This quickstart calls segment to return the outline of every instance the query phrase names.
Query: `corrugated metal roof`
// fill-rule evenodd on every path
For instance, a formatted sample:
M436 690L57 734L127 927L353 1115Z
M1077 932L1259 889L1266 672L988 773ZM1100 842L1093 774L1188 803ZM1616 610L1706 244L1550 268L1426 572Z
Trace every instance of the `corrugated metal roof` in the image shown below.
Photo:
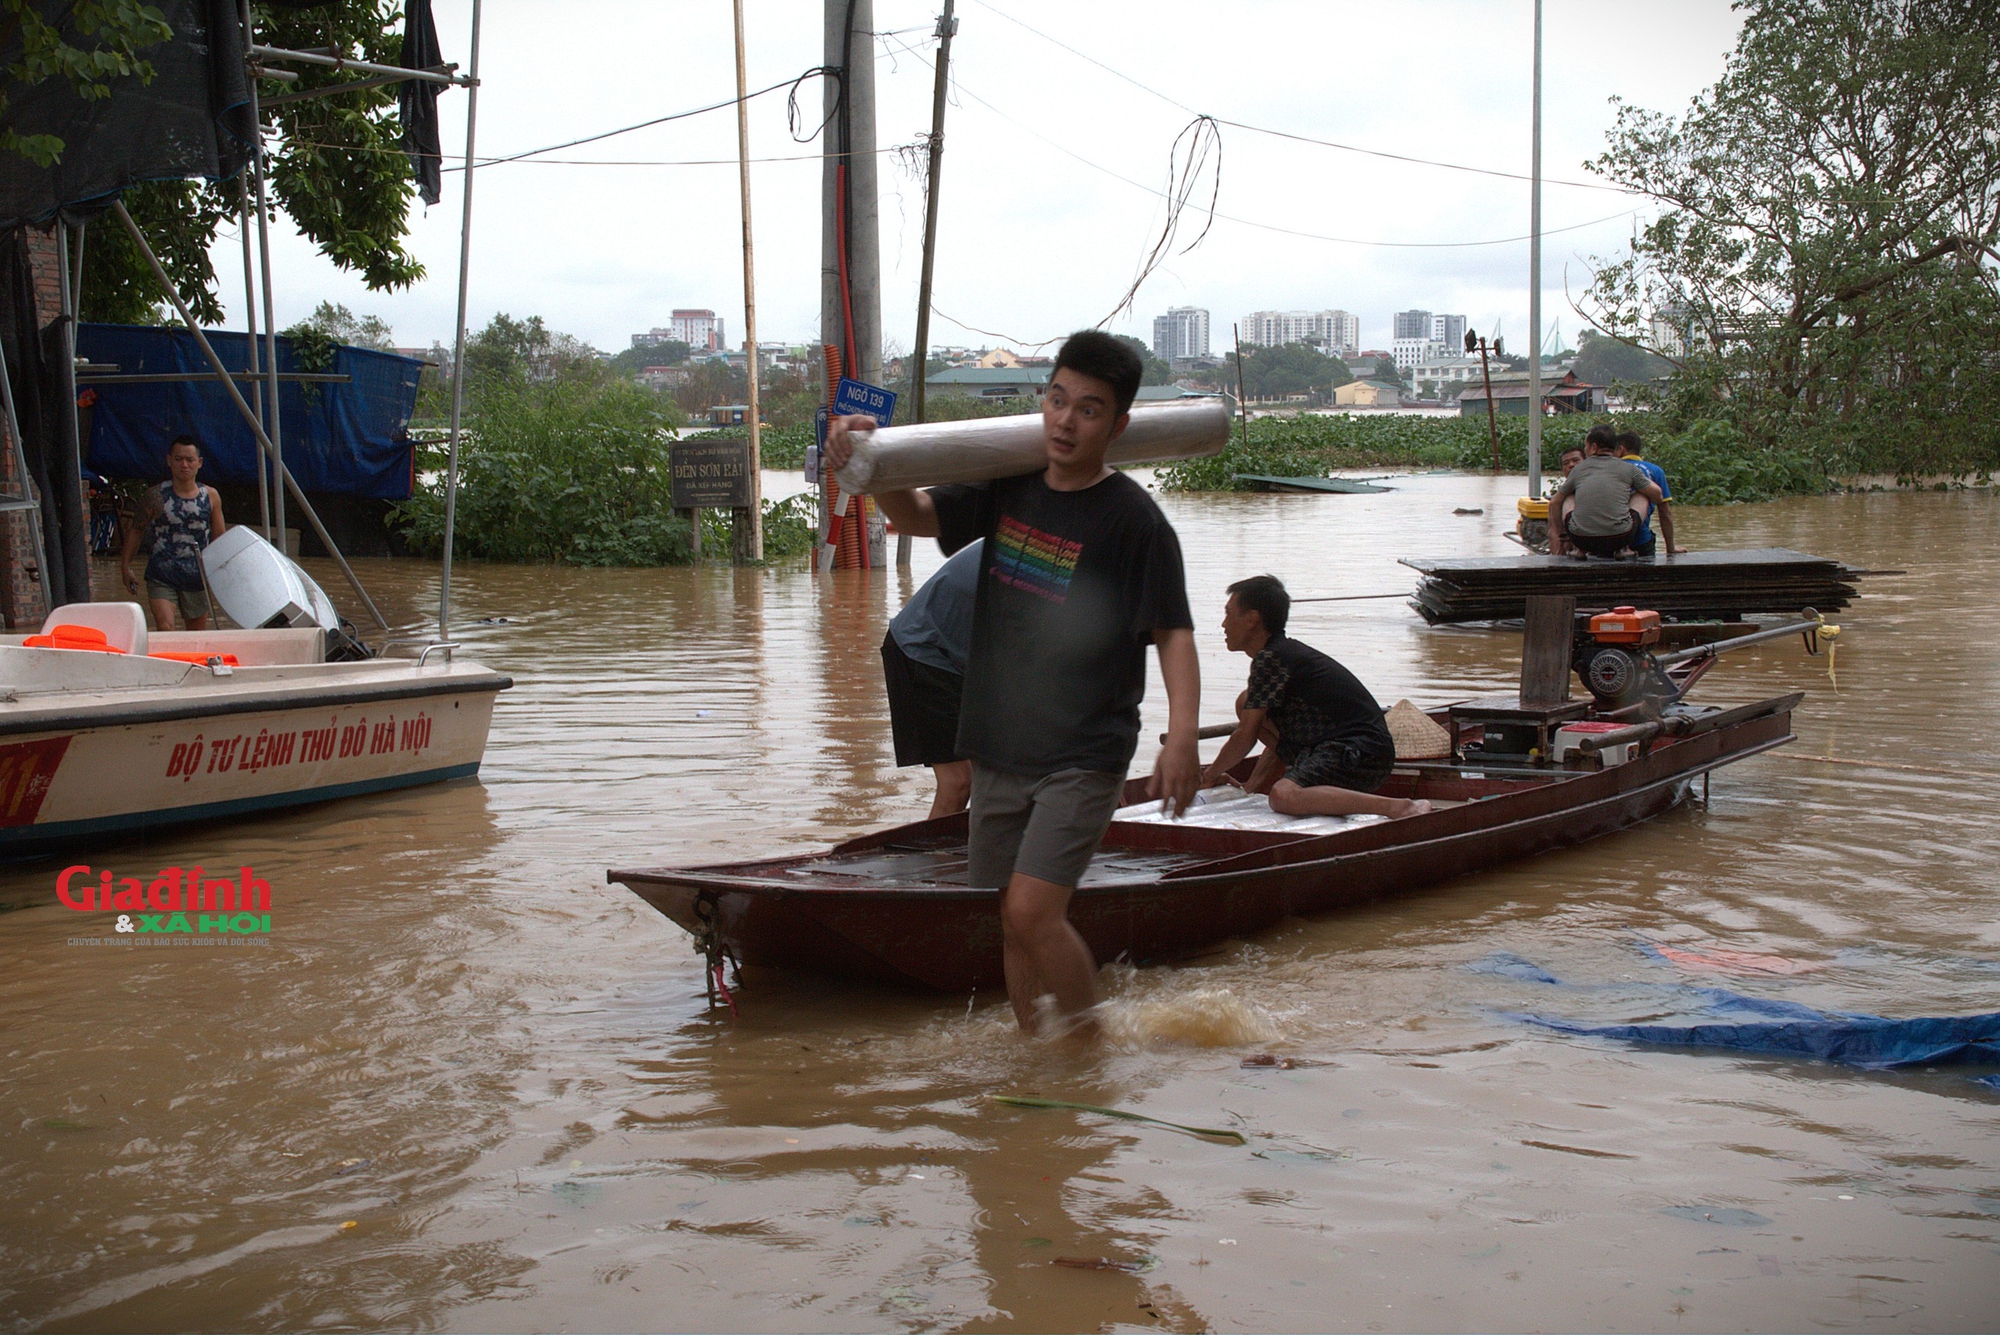
M926 385L961 386L1040 385L1047 383L1050 373L1048 368L1019 367L1013 368L987 368L965 367L949 369L927 376Z

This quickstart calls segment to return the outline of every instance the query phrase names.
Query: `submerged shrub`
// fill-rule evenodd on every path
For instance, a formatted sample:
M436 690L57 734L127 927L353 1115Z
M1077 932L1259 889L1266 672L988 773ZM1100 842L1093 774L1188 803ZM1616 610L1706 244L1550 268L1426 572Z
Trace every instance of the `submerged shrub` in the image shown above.
M459 555L514 562L556 562L594 566L658 566L690 563L692 525L672 509L669 452L678 415L671 402L619 377L578 375L539 381L502 377L480 387L461 442L454 548ZM442 551L446 484L444 451L434 446L419 451L419 488L389 516L415 553L436 556ZM798 535L798 506L766 502L767 555L784 556L810 548ZM705 547L712 556L728 551L728 514L705 510ZM775 528L777 550L768 536Z

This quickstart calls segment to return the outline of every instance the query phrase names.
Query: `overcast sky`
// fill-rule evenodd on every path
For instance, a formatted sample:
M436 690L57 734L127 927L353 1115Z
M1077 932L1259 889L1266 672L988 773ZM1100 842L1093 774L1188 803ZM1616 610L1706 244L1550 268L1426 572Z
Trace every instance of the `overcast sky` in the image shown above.
M933 345L1024 345L1099 322L1123 295L1160 228L1171 145L1195 112L1386 152L1526 174L1530 159L1532 9L1529 0L1396 3L960 0L942 189ZM1528 183L1356 154L1224 126L1220 218L1198 248L1169 260L1110 329L1150 339L1152 317L1181 303L1211 310L1216 353L1226 349L1230 322L1255 309L1344 308L1359 315L1364 346L1386 346L1394 310L1462 311L1483 332L1499 324L1518 347L1528 322ZM734 114L725 109L477 174L469 314L473 328L504 310L618 351L677 307L712 307L741 340L743 304ZM735 89L729 0L488 0L484 7L478 153L501 157L730 98ZM1573 345L1578 322L1565 295L1587 282L1589 258L1618 254L1646 201L1552 182L1594 180L1582 164L1604 148L1612 97L1675 113L1720 73L1738 24L1725 0L1547 0L1544 43L1544 313ZM752 150L753 174L760 338L805 342L818 338L818 146L794 143L780 92L752 100ZM444 202L412 217L412 244L431 276L405 292L371 293L295 235L273 236L280 327L329 299L388 320L405 346L451 341L462 183L447 172ZM879 143L907 144L929 128L936 0L876 0ZM913 341L923 210L921 181L884 156L880 199L885 335L896 349ZM821 62L821 6L808 0L747 0L750 88L785 80ZM437 0L445 58L465 61L470 0ZM241 327L240 254L230 236L215 253L232 322ZM465 94L440 99L447 156L463 151ZM1051 37L1166 96L1155 96L1051 42ZM810 83L801 99L812 128L821 92Z

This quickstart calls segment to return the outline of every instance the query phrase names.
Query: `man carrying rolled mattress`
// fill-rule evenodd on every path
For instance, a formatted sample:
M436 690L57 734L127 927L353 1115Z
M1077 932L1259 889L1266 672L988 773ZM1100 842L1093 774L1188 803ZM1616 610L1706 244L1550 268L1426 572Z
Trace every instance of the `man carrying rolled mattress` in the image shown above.
M968 883L999 890L1007 990L1023 1031L1038 1032L1037 1000L1051 992L1066 1025L1088 1029L1096 999L1094 958L1067 918L1067 906L1121 799L1125 775L1136 748L1148 642L1156 647L1169 699L1168 736L1148 789L1177 813L1192 800L1200 765L1196 751L1199 670L1177 535L1142 486L1105 465L1105 452L1126 426L1143 372L1137 354L1111 336L1090 329L1070 336L1059 353L1041 404L1047 463L1040 471L984 483L878 493L877 502L902 533L937 537L947 553L984 538L957 749L972 762ZM826 461L838 471L853 454L852 434L873 429L873 419L856 415L830 423Z

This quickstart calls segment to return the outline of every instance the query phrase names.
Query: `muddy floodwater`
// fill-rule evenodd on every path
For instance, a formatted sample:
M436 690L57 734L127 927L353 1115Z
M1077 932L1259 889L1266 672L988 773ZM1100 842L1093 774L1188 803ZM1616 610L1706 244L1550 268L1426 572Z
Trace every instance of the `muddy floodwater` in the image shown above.
M2000 1095L1959 1067L1893 1073L1584 1039L1523 1024L1524 1012L1597 1023L1702 1017L1702 987L1894 1017L2000 1011L2000 500L1978 492L1860 495L1684 512L1682 540L1699 548L1786 545L1874 569L1830 664L1788 639L1727 656L1694 697L1722 704L1804 689L1794 745L1719 772L1708 794L1637 830L1355 912L1294 923L1175 967L1105 967L1116 1041L1086 1053L1020 1040L999 995L921 995L751 972L736 1016L708 1011L688 937L604 876L606 867L708 862L803 850L925 813L928 773L894 768L877 651L889 615L940 558L921 541L912 573L457 567L455 637L512 678L478 780L338 803L0 870L0 1264L0 1324L31 1330L1754 1330L1967 1331L2000 1329ZM1302 596L1407 590L1401 555L1502 554L1519 478L1396 477L1383 495L1162 497L1183 539L1202 649L1205 719L1220 719L1248 669L1215 629L1228 581L1271 571ZM89 948L111 925L56 903L55 873L71 860L149 879L162 866L251 867L273 887L269 943L213 948ZM1301 604L1293 633L1348 662L1382 699L1434 703L1513 684L1518 636L1426 626L1398 600ZM355 562L390 616L417 630L436 608L434 564ZM997 1106L1007 1093L1094 1103L1245 1133L1247 1148L1087 1114ZM1166 710L1155 670L1138 763L1149 766ZM1480 966L1503 951L1561 980L1530 983ZM1293 1070L1243 1068L1257 1052L1311 1059Z

